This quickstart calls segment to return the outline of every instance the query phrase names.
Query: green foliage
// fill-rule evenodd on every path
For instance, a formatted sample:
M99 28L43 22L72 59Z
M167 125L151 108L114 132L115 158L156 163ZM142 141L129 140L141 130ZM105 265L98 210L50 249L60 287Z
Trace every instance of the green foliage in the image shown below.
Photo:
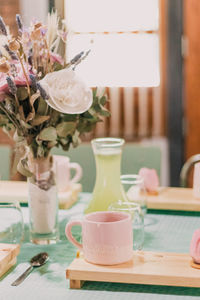
M46 141L56 141L57 137L56 129L53 127L49 127L45 128L39 133L38 138L39 140Z
M56 126L56 130L59 137L64 138L68 135L73 135L73 134L75 131L76 127L76 123L74 122L62 122Z
M18 87L17 92L17 96L19 100L20 98L20 101L22 101L28 98L28 95L27 88L23 87Z

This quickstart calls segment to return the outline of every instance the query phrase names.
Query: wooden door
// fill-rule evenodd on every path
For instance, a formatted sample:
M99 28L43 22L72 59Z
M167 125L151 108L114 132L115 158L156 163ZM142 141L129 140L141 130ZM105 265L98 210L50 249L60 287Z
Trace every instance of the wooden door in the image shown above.
M183 27L185 45L184 66L184 85L185 105L184 109L185 117L185 159L189 158L190 156L195 154L200 153L200 0L184 0L184 18Z

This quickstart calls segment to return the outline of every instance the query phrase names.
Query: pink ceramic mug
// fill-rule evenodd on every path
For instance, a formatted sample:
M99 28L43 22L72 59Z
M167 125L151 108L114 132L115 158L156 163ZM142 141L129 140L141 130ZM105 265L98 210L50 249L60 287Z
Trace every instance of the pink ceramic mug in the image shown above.
M131 216L129 214L121 212L116 212L102 211L92 213L85 216L82 221L71 221L67 224L65 229L66 235L70 242L76 246L79 250L83 251L84 257L87 261L92 263L106 265L110 265L119 264L128 261L132 258L133 252L133 237ZM74 237L72 236L71 229L73 225L80 225L82 228L82 244L76 241Z
M60 155L53 155L54 162L56 170L56 176L57 186L58 192L63 192L67 191L71 184L76 183L82 178L82 168L79 164L74 162L70 162L70 161L69 157ZM73 169L75 170L75 174L73 178L69 178L71 177L70 170Z

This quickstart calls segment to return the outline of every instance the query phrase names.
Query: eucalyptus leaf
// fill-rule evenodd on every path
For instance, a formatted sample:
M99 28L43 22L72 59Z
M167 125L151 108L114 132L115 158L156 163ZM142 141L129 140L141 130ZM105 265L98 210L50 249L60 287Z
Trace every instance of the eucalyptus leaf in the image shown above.
M30 97L30 98L29 102L31 107L31 111L28 115L26 119L26 123L27 122L31 120L35 117L35 113L34 102L40 97L40 93L38 92L34 94Z
M104 109L105 110L101 110L99 113L101 116L108 117L110 116L110 112Z
M55 62L54 63L54 71L58 71L63 69L63 65L59 64L61 63Z
M33 127L31 125L22 120L20 120L21 125L27 129L31 129Z
M61 137L60 142L62 145L66 145L68 142L68 140L63 138L62 139Z
M28 96L28 92L26 88L24 87L18 87L17 90L17 98L21 101L22 101L28 98L29 94Z
M57 138L57 133L55 128L53 127L47 127L49 128L44 128L40 133L38 136L39 140L48 141L55 141Z
M26 122L28 122L33 119L35 114L32 112L30 112L27 117L26 120Z
M46 102L43 98L40 97L38 101L38 104L37 113L41 115L45 115L45 114L47 110L47 106L48 106Z
M50 149L57 145L57 141L52 141L48 142L47 148Z
M90 108L88 111L92 116L96 116L97 114L96 110L94 108Z
M48 120L49 120L50 116L42 116L38 115L31 121L31 125L33 126L37 126L43 123Z
M33 106L34 102L40 97L40 93L38 92L34 94L30 97L30 105Z
M53 110L50 115L50 122L49 120L50 125L55 126L56 126L56 124L62 120L60 112L59 112L55 110Z
M18 172L22 174L23 176L27 177L31 177L32 175L32 174L28 168L27 161L26 159L21 159L23 160L20 160L17 166L17 168Z
M89 111L88 111L81 115L81 118L88 119L92 119L93 117L93 115L89 113L91 112ZM93 112L93 111L92 110L92 112Z
M76 121L77 119L77 115L75 114L64 114L63 117L63 121L70 122Z
M74 122L63 122L61 123L56 126L56 130L59 137L63 137L63 138L67 136L69 134L73 134L73 131L74 133L76 127L76 123Z
M104 96L102 96L99 100L100 104L104 106L106 104L107 100L108 99Z

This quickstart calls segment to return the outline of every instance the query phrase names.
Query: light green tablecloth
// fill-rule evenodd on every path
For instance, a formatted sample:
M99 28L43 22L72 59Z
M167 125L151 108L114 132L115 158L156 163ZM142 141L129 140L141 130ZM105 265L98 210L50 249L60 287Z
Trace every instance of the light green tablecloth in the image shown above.
M41 246L31 244L27 242L22 245L20 254L18 257L18 264L13 270L6 274L0 282L0 300L30 300L34 299L38 300L42 300L46 299L51 300L65 300L69 299L76 300L97 300L101 299L105 300L132 299L150 300L181 299L200 299L200 289L196 288L183 288L177 287L155 286L107 283L86 282L81 290L70 290L68 282L65 277L65 270L76 254L76 248L69 243L65 237L64 229L67 222L71 217L77 216L82 214L85 204L90 195L88 194L82 194L79 203L74 206L69 210L59 212L60 223L61 241L55 245ZM200 215L192 213L160 213L156 211L148 213L145 222L145 241L144 250L162 251L187 253L188 251L192 234L196 228L200 227ZM22 284L17 287L13 287L10 285L25 269L28 265L27 261L34 255L41 251L47 251L50 256L50 261L39 269L35 269L26 279ZM23 213L25 218L25 222L28 221L28 209L23 207ZM79 237L79 232L77 229L75 233Z

